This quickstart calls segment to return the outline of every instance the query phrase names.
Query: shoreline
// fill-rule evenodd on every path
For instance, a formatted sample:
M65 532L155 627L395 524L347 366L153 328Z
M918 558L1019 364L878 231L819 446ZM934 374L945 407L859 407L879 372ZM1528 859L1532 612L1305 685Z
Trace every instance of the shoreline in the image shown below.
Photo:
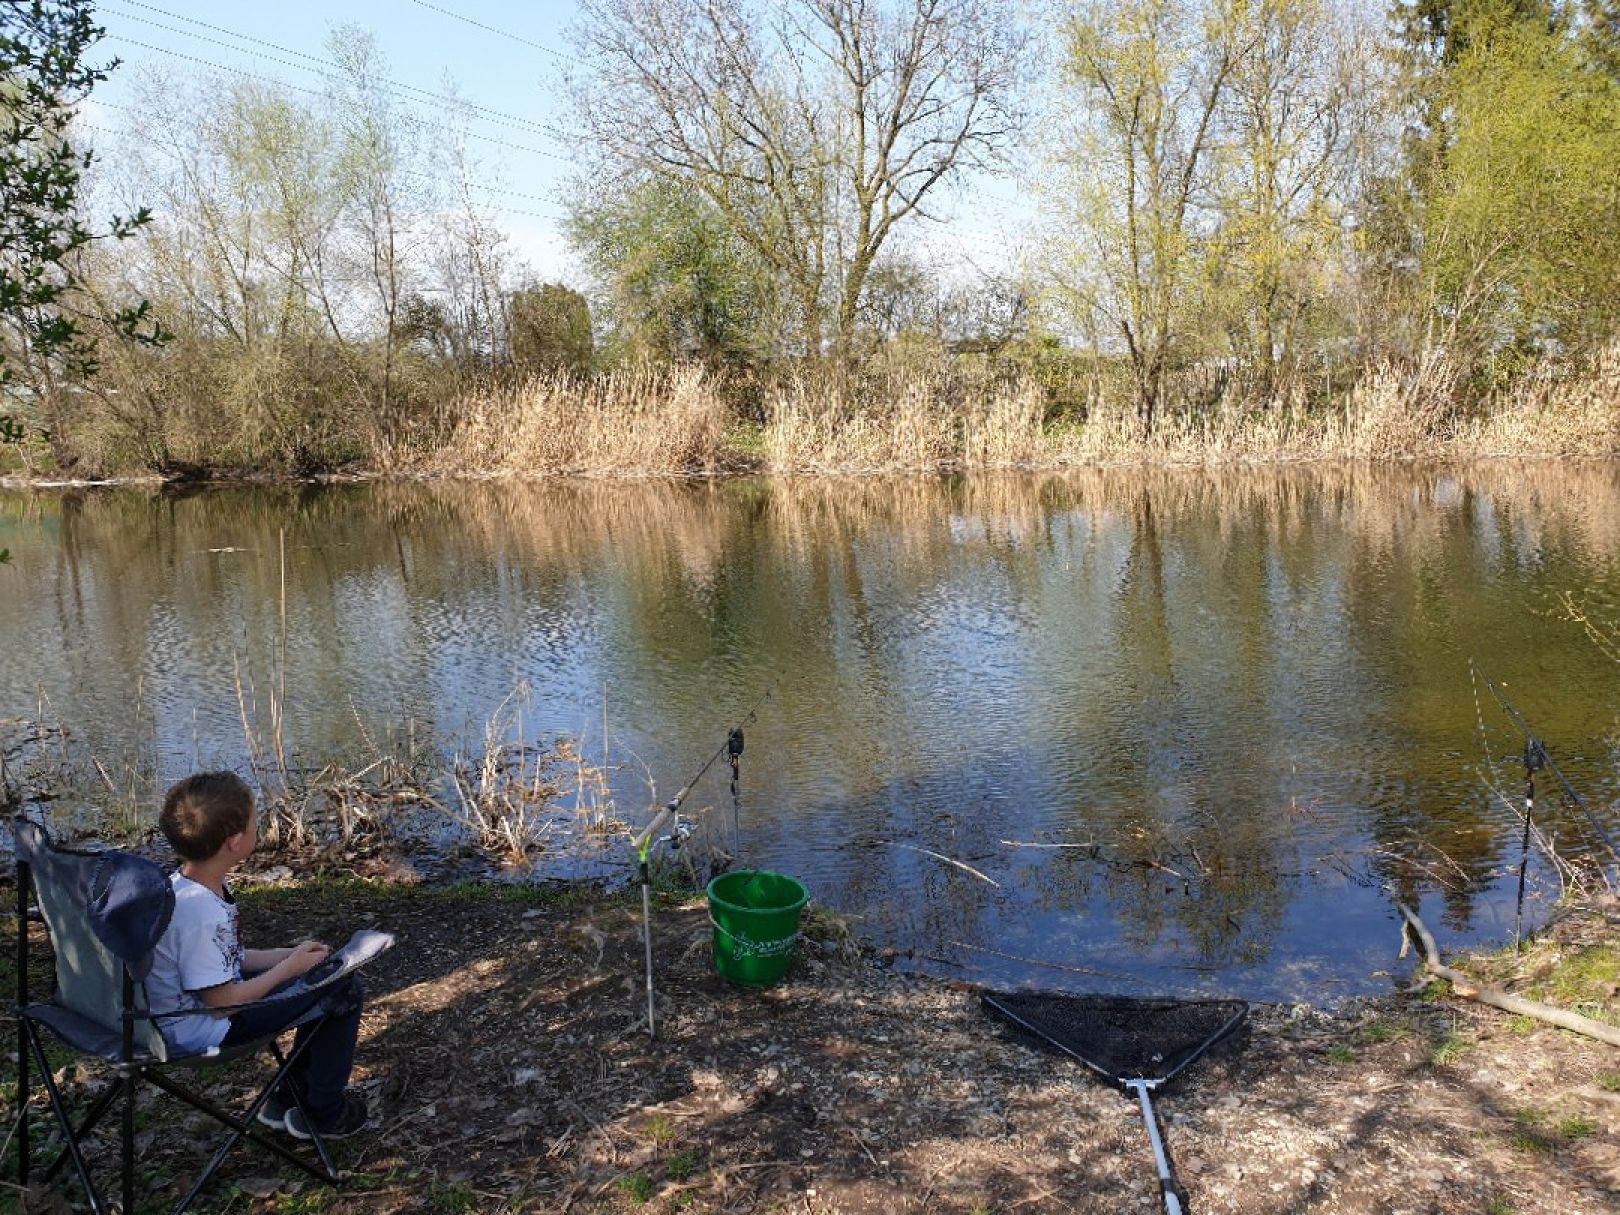
M945 462L935 465L900 465L876 469L859 468L776 471L764 468L653 472L632 469L620 473L568 472L525 474L505 470L408 472L369 470L296 476L264 471L227 473L201 478L138 474L86 479L0 477L0 491L219 488L243 486L287 487L361 485L489 483L532 485L578 484L711 483L754 479L777 482L902 480L1105 471L1175 472L1292 469L1307 466L1372 466L1395 464L1442 469L1483 465L1620 463L1620 451L1596 454L1550 452L1506 453L1441 452L1383 456L1345 454L1210 459L1180 458L1124 458L1090 461L1025 462L987 465Z
M464 887L441 891L352 882L243 887L243 929L255 942L344 933L366 923L397 933L399 945L366 973L370 996L356 1077L374 1112L370 1132L337 1147L351 1184L336 1193L305 1187L252 1148L237 1152L200 1211L452 1212L887 1215L909 1210L964 1215L1153 1210L1159 1190L1136 1103L1068 1059L1036 1048L984 1013L973 984L916 978L876 966L837 922L813 915L788 980L764 992L733 987L714 976L703 904L659 894L652 917L659 1038L646 1036L639 900L627 896ZM1525 1025L1432 988L1370 1000L1331 1017L1300 1006L1253 1005L1245 1032L1198 1061L1154 1102L1176 1176L1195 1211L1227 1215L1511 1212L1515 1215L1595 1215L1620 1198L1620 1053L1541 1025ZM1524 964L1533 971L1556 949L1569 965L1603 942L1613 908L1591 907L1560 919ZM156 1195L191 1163L182 1132L156 1122L143 1131ZM79 1071L72 1082L95 1092L95 1077Z

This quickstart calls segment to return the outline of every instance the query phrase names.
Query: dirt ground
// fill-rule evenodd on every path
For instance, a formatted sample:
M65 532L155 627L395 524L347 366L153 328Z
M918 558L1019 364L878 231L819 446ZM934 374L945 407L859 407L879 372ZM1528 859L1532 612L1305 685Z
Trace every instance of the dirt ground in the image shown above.
M399 945L366 971L371 997L356 1080L371 1102L373 1128L339 1148L352 1183L337 1193L303 1183L252 1148L239 1151L203 1209L261 1212L778 1212L797 1215L1162 1211L1153 1160L1136 1103L1066 1059L1034 1048L984 1012L975 989L901 976L856 951L835 924L819 921L788 981L764 993L732 987L714 976L704 907L662 899L655 913L657 1039L647 1036L639 904L621 895L549 897L505 893L396 891L369 885L265 890L244 896L244 928L251 945L322 933L331 941L366 923L393 930ZM1566 1215L1620 1211L1620 1050L1445 995L1388 998L1334 1018L1300 1007L1254 1007L1246 1030L1192 1067L1156 1104L1191 1212ZM142 1119L142 1161L185 1157L196 1133L181 1118L148 1112ZM1612 939L1620 913L1595 907L1555 925L1547 950ZM60 1197L24 1198L24 1210L62 1210ZM154 1208L170 1187L161 1171L150 1185ZM241 1077L216 1084L229 1097L248 1091ZM1606 1013L1620 1011L1610 983Z

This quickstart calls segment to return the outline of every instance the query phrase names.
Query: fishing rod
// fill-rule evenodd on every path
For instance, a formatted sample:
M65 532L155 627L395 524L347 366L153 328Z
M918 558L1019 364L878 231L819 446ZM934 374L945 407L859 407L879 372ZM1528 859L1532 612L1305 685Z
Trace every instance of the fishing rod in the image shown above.
M1483 680L1504 713L1524 737L1523 761L1526 774L1525 815L1518 888L1518 905L1515 928L1516 949L1519 937L1525 886L1525 876L1534 802L1534 778L1536 772L1545 769L1555 776L1565 796L1576 805L1615 861L1620 864L1620 852L1610 834L1591 811L1555 762L1524 718L1508 700L1494 681L1470 658L1469 663L1471 671Z
M740 758L744 748L744 727L753 724L759 710L773 693L776 681L773 677L763 693L738 725L729 730L726 740L679 791L663 805L648 826L631 841L637 857L637 880L641 887L643 911L646 967L646 987L649 1037L655 1038L652 934L651 927L649 854L654 843L666 842L677 850L691 833L692 825L680 817L680 810L691 791L722 755L728 755L731 761L734 829L737 817L736 803ZM658 834L669 824L671 832L660 839Z

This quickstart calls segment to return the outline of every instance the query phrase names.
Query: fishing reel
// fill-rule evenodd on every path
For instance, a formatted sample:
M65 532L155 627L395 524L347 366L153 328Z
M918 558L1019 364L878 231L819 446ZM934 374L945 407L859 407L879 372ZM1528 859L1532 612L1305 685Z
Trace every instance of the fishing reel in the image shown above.
M671 851L679 851L683 843L692 835L696 824L691 820L684 817L677 810L673 815L670 834L660 838L658 842L670 845Z
M1533 737L1527 737L1524 753L1524 764L1527 774L1532 774L1547 767L1549 761L1547 753L1542 743Z

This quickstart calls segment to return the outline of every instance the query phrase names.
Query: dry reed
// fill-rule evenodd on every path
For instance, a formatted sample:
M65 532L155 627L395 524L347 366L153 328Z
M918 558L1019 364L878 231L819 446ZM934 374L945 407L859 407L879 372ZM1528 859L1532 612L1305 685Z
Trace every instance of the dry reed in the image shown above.
M466 395L451 412L456 418L445 446L421 462L422 471L527 476L570 475L660 475L711 472L720 468L724 436L732 414L716 381L700 367L686 366L667 371L638 366L586 381L562 374L534 377L512 387L483 389Z

